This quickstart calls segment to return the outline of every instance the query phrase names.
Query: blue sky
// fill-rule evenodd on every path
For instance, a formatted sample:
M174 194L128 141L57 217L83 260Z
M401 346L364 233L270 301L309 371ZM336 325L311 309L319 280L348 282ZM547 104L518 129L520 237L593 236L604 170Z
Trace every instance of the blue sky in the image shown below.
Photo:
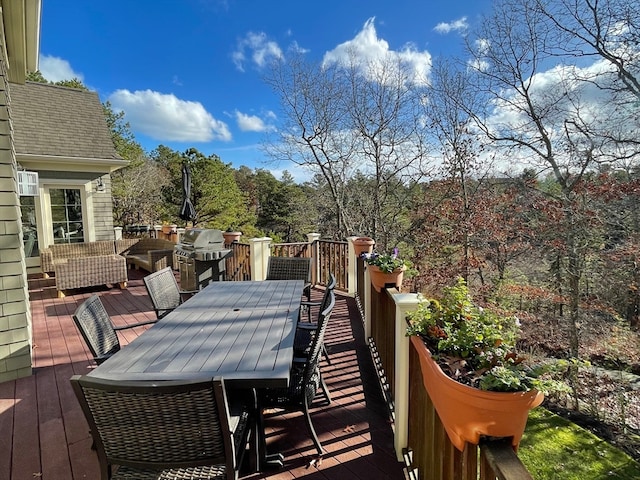
M264 163L267 159L259 147L269 129L274 128L279 110L278 101L261 79L265 63L274 58L286 58L287 50L293 46L306 50L311 58L322 60L327 55L340 56L347 44L358 48L363 55L390 52L410 58L417 68L428 69L433 58L461 53L464 35L491 6L491 0L446 1L328 0L317 2L246 0L113 0L107 1L43 0L40 69L46 79L54 81L78 77L104 101L109 100L117 110L123 110L136 138L148 152L162 143L180 152L192 146L207 155L216 154L235 167L268 168L277 175L286 168L297 176L294 165Z

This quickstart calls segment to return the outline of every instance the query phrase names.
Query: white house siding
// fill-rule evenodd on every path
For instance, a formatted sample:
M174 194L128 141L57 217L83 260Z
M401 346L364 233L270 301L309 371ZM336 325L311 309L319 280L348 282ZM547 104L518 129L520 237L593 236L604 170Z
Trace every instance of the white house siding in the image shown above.
M17 170L9 105L10 99L6 68L6 57L0 58L0 382L31 375L31 314L28 293L28 287L22 237L21 219L17 186Z

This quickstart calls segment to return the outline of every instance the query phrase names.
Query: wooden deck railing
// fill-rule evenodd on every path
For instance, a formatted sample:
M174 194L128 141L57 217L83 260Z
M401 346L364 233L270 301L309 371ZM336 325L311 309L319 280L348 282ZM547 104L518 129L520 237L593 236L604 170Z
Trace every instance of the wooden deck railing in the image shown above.
M251 280L250 257L250 244L234 242L225 246L233 251L233 255L226 259L225 269L226 267L226 279L230 281L244 281Z
M314 259L312 270L312 283L322 285L326 284L328 279L329 273L333 273L336 278L336 289L346 291L348 287L348 242L321 240L317 240L312 243L305 242L299 243L283 243L271 245L271 255L278 256L310 257Z
M404 328L397 322L404 322L403 311L417 305L410 300L411 295L399 295L395 289L387 289L377 292L369 286L364 262L356 257L348 242L317 240L313 242L270 244L270 255L309 257L313 259L313 283L324 284L330 271L336 276L338 289L355 294L365 317L365 327L373 359L394 425L396 449L399 458L404 459L410 479L415 480L524 480L532 478L520 461L513 449L510 440L484 440L478 445L466 444L464 452L457 450L450 441L424 386L417 353L408 342L402 342ZM233 258L227 259L227 280L251 280L250 253L251 244L235 243L229 246L234 252ZM398 352L398 345L404 345L404 352ZM350 280L356 285L349 285Z
M312 244L307 242L299 242L297 243L277 243L271 244L271 255L275 256L290 257L312 257Z
M316 277L319 284L325 285L328 280L329 273L333 273L336 279L336 290L348 291L348 242L321 240L315 241L317 256Z
M397 318L397 290L385 289L377 293L372 287L363 298L369 297L370 305L364 305L369 316L370 344L375 362L379 362L378 370L384 390L389 392L391 414L395 424L396 436L401 428L406 430L406 446L402 453L410 478L417 480L526 480L532 478L511 446L511 439L483 440L479 445L465 444L465 451L458 451L450 441L424 385L417 352L413 347L409 348L408 368L401 376L409 378L396 378L398 371L397 332L405 330L396 323L405 320ZM396 389L404 382L408 382L408 412L405 418L395 408ZM358 281L366 276L361 272L357 273ZM358 285L358 294L368 287ZM364 265L359 261L358 270L364 269ZM403 426L398 422L407 422Z

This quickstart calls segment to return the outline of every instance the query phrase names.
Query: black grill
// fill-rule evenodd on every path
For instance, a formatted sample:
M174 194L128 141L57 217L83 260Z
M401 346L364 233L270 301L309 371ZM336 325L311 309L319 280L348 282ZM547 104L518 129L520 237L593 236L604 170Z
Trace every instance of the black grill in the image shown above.
M182 290L200 290L213 281L221 281L225 279L225 267L226 259L232 254L231 250L225 248L222 231L213 229L190 229L185 231L180 243L176 245L174 249L178 263L178 269L180 273L181 285Z

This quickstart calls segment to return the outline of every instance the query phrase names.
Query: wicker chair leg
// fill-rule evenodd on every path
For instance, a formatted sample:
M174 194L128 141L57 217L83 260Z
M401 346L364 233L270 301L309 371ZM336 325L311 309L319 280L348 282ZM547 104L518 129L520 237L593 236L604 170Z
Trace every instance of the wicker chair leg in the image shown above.
M328 388L324 380L325 379L321 377L320 379L322 391L327 401L327 405L330 405L332 401L330 393Z
M332 365L331 361L326 348L325 344L323 342L322 348L322 352L325 359L329 365Z
M312 423L310 416L309 410L309 406L305 395L304 403L303 407L304 411L305 420L309 433L318 452L318 456L321 457L323 454L323 449L321 444L318 438Z

